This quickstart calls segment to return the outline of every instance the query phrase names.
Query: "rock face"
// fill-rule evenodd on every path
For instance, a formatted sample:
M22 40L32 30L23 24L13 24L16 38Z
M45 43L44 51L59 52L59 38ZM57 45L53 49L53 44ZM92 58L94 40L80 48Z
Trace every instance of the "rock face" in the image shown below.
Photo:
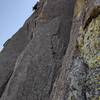
M26 21L23 26L19 31L15 33L15 35L4 44L4 48L0 54L0 100L99 100L100 98L100 22L100 0L40 0L35 11Z

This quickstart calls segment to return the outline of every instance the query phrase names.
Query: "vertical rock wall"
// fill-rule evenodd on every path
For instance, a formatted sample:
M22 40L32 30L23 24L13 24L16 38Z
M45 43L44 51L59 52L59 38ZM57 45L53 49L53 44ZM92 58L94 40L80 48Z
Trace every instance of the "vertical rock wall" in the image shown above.
M0 55L0 100L99 100L100 98L100 0L40 0L40 1L36 10L25 23L21 29L9 40L4 44L4 48ZM7 73L2 73L5 71Z
M48 100L52 91L54 82L59 75L60 74L60 70L62 63L63 57L68 46L69 41L70 33L72 22L73 13L74 9L74 1L72 0L68 1L64 0L55 0L57 1L51 0L46 0L43 5L41 9L36 10L37 15L38 16L32 19L32 16L24 23L27 24L27 29L30 30L31 38L24 49L20 54L17 59L13 71L12 75L11 75L9 80L6 85L6 87L3 92L2 95L1 100ZM39 5L42 5L41 3L43 3L41 0ZM35 24L35 29L32 29L34 26L34 22ZM69 8L70 10L70 11L68 10Z

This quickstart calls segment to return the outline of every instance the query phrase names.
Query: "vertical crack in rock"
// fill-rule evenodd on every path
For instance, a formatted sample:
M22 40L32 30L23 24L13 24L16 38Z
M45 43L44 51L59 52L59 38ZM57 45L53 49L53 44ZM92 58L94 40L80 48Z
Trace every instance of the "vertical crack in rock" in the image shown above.
M11 77L13 72L10 72L9 77L8 75L7 79L2 86L1 88L0 86L0 99L1 97L4 92L9 81Z
M97 17L100 13L100 5L98 6L97 6L93 8L92 9L89 13L89 15L85 21L84 24L84 27L83 25L84 29L86 29L92 20L93 19ZM85 16L86 16L86 15L85 14Z

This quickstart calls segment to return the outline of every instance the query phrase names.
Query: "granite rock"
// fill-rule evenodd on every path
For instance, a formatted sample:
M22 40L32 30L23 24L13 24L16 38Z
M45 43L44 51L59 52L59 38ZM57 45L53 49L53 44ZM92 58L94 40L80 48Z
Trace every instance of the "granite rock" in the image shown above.
M38 8L33 13L25 22L23 26L19 31L15 33L15 35L4 44L4 48L0 54L0 100L100 100L100 54L99 56L100 48L99 42L100 32L100 0L40 0L38 4Z

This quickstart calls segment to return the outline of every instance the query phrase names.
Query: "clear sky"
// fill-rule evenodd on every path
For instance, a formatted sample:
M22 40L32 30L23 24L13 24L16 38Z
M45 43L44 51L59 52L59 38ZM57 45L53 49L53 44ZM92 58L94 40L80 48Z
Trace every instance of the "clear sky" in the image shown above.
M39 0L0 0L0 51L3 46L4 42L12 36L24 23L27 18L32 14L32 9L33 5Z

